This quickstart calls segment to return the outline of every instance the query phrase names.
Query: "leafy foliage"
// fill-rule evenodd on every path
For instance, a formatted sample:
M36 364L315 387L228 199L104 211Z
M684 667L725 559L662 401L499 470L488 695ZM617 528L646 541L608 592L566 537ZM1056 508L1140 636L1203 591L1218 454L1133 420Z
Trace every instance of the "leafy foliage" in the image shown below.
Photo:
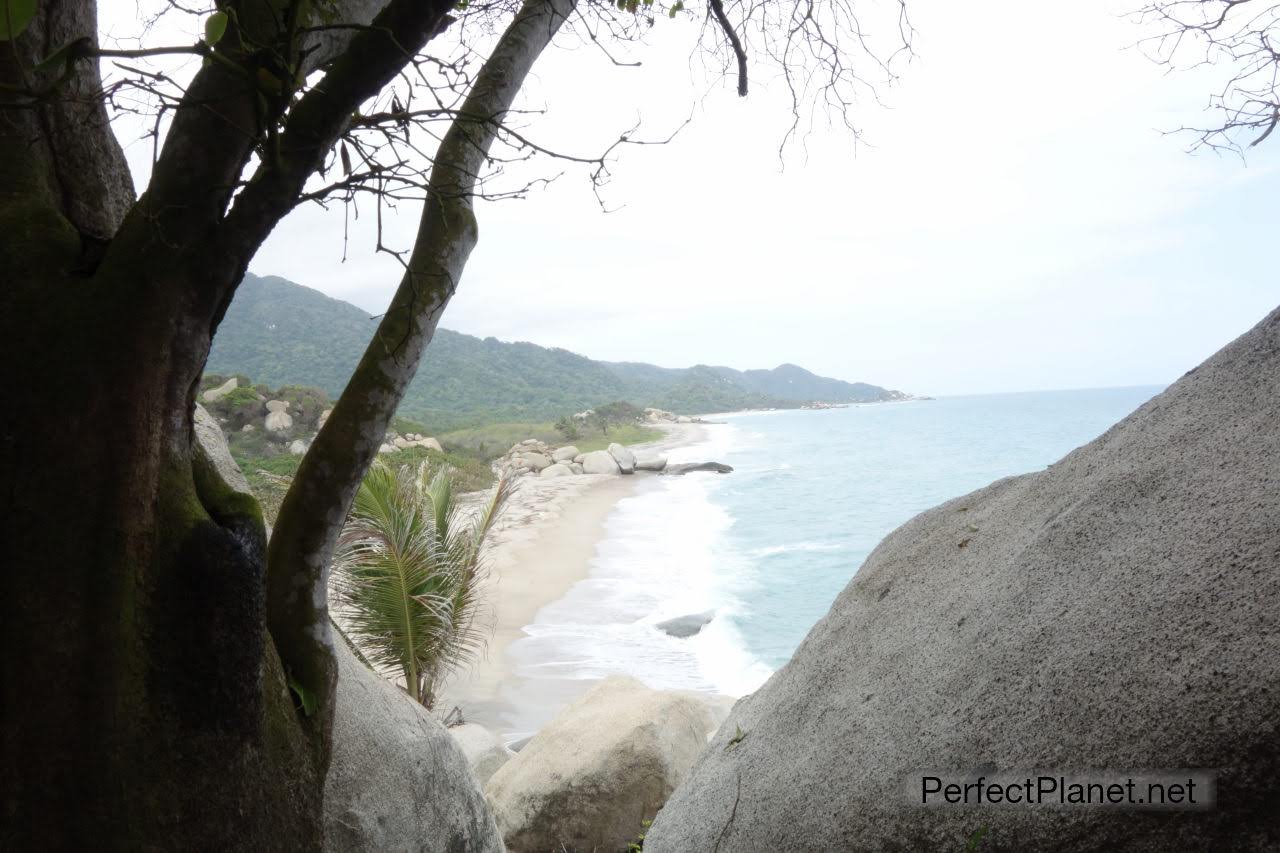
M450 470L442 468L430 477L428 463L393 468L378 460L362 482L333 560L333 578L339 622L374 667L401 675L411 697L430 709L444 674L467 665L488 640L479 620L484 569L482 554L483 543L511 492L511 481L500 479L488 504L471 516L456 502Z

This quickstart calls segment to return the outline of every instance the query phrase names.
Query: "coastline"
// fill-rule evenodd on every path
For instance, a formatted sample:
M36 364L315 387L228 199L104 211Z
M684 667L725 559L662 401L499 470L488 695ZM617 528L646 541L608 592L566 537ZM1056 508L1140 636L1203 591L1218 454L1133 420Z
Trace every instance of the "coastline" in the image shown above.
M586 475L548 479L524 476L492 534L485 552L490 574L486 586L491 636L485 651L471 666L448 679L436 706L442 713L459 706L466 721L478 723L510 741L531 733L547 721L553 712L592 683L534 685L517 675L506 650L525 635L524 628L534 622L540 610L565 596L574 585L588 576L597 545L605 537L605 521L619 501L636 493L656 475L643 473L635 475ZM699 424L660 424L666 435L661 439L629 447L641 452L664 452L703 440L706 430Z

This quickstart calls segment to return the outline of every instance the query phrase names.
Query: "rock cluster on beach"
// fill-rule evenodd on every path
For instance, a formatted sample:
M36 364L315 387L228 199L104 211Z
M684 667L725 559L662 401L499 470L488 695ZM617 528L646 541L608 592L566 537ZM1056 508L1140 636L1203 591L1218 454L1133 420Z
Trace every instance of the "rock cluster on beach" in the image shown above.
M494 463L495 471L539 476L543 479L586 474L629 475L638 470L661 472L667 467L666 457L659 454L638 455L620 444L612 443L607 449L583 453L571 444L554 449L538 439L528 439L514 445Z
M805 850L964 850L981 826L990 831L977 850L1276 850L1280 840L1277 776L1280 771L1280 408L1280 315L1280 309L1101 436L1044 470L1001 480L915 517L883 540L787 664L740 704L656 819L644 842L645 853ZM926 773L965 783L1059 772L1124 780L1129 773L1198 767L1216 774L1216 804L1197 810L979 806L921 807Z
M578 475L630 475L640 471L678 475L698 471L728 473L733 470L731 466L715 462L668 464L666 456L659 453L637 453L617 443L611 443L607 449L583 453L571 444L554 449L544 442L530 438L515 444L492 465L496 472L535 476L548 479Z

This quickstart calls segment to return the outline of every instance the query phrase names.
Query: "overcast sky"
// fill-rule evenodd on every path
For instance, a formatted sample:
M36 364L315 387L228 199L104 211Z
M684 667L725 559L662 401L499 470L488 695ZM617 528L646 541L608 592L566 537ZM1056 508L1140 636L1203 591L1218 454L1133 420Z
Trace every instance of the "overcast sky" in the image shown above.
M1274 256L1280 200L1280 142L1255 150L1246 166L1237 158L1186 154L1189 139L1160 132L1196 120L1217 76L1166 74L1129 47L1141 33L1112 2L1037 4L997 0L978 6L935 0L910 0L917 55L879 106L869 101L856 113L867 143L855 146L847 131L819 128L779 159L777 148L788 123L781 87L758 68L748 100L688 60L697 22L661 21L646 44L629 51L642 68L616 68L598 52L565 44L542 57L525 105L546 109L529 134L572 153L594 153L640 119L644 136L661 138L692 113L693 122L669 145L621 150L603 197L614 212L602 212L583 173L572 171L523 200L478 204L481 238L443 325L463 332L562 347L594 358L757 368L793 361L821 374L932 395L1171 382L1280 304L1280 282ZM368 216L354 228L342 263L343 214L307 207L283 222L251 265L253 273L279 275L380 313L399 280L397 263L374 254ZM386 225L390 242L407 248L420 211L407 205ZM150 149L135 142L126 149L141 178ZM131 23L104 13L111 32L126 33Z

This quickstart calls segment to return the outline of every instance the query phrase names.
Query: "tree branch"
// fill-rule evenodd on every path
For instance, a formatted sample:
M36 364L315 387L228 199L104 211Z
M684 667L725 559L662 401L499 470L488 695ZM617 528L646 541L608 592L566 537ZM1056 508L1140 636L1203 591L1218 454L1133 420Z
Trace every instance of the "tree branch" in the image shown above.
M528 0L504 33L481 70L463 107L438 149L415 245L399 288L374 337L320 433L305 456L279 512L268 555L268 623L278 648L295 678L319 696L328 696L331 683L327 598L328 567L334 545L355 492L372 461L444 309L455 290L478 234L470 197L496 131L492 121L464 119L465 114L490 117L505 115L534 63L572 9L575 0Z

